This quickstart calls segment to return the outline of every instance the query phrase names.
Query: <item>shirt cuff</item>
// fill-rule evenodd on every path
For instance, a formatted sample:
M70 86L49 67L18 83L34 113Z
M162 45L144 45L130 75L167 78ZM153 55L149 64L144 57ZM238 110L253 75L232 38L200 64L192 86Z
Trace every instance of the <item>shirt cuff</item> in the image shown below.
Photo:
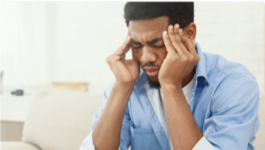
M92 136L93 130L89 133L89 134L83 141L81 145L79 150L95 150L95 149Z
M216 150L208 140L203 136L196 144L193 148L192 150Z

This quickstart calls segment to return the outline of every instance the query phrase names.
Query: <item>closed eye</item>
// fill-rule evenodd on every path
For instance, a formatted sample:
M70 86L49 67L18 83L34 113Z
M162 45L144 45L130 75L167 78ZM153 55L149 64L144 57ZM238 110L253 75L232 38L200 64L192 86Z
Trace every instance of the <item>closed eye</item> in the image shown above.
M165 45L157 46L154 45L153 47L157 48L161 48L165 47Z
M139 46L134 46L133 45L134 49L139 49L143 46L141 45Z

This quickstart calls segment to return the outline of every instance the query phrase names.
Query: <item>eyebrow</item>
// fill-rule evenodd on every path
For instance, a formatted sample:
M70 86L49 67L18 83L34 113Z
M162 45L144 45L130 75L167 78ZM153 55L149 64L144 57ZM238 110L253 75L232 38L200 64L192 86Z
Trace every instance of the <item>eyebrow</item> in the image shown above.
M161 37L158 38L155 38L149 41L146 42L149 44L154 44L159 41L164 39ZM133 39L131 39L131 42L136 45L142 45L141 42L139 42Z

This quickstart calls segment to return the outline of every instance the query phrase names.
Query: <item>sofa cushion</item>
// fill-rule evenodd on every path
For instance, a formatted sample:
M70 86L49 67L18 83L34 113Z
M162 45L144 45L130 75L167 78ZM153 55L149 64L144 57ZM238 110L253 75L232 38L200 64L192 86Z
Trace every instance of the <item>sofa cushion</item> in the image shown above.
M22 141L35 144L39 146L43 150L78 150L83 140L89 133L93 115L96 113L100 105L103 101L103 94L95 94L69 91L43 91L34 95L30 103L28 115L26 121L24 125Z
M40 149L33 145L25 142L1 142L1 150L40 150Z

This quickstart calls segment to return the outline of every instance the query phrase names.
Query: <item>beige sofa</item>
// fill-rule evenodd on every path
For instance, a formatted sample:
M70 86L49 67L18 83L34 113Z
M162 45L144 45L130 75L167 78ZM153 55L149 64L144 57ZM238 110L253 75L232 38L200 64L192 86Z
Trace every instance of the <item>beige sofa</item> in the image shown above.
M75 92L60 92L44 91L38 93L32 98L27 119L24 126L23 132L23 136L21 142L1 142L1 150L78 150L80 145L82 141L89 133L92 117L98 109L100 105L103 101L103 94L95 94ZM256 139L254 143L257 150L263 150L265 147L265 94L261 92L260 97L260 103L259 116L262 123L261 127L256 135Z

